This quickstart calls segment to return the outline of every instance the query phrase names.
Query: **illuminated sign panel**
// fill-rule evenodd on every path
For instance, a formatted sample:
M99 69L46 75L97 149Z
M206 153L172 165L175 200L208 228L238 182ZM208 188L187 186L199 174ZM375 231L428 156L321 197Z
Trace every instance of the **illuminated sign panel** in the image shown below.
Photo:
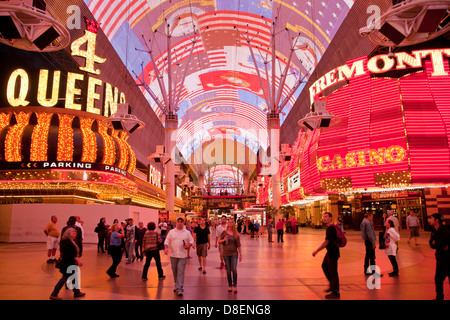
M444 57L450 56L450 49L416 50L411 54L404 52L395 53L395 58L391 58L386 55L377 55L367 60L367 57L360 58L344 65L338 67L330 71L316 81L309 89L311 102L315 101L316 96L328 88L340 82L349 80L356 77L362 76L368 73L377 74L384 73L391 70L400 70L408 68L422 68L422 58L430 57L432 64L432 76L447 76L449 72L445 70L445 61Z
M109 83L96 78L101 72L96 65L106 62L105 58L100 57L95 54L97 31L96 27L92 23L88 22L88 28L83 36L75 40L71 45L71 52L72 56L77 56L85 59L85 65L78 68L88 74L81 73L69 72L62 78L61 71L55 70L41 69L38 76L32 71L22 68L18 68L14 70L9 74L6 86L6 101L10 106L15 107L33 105L48 107L63 107L68 109L84 111L91 113L98 114L108 117L116 112L118 103L125 103L126 99L124 93ZM85 45L85 50L81 49ZM65 101L63 105L60 101Z
M312 99L329 87L340 81L348 80L348 84L327 96L327 110L339 117L340 121L328 128L308 132L304 137L299 136L303 143L300 155L300 168L301 184L306 194L316 194L327 192L372 188L387 188L420 185L440 185L450 183L450 77L449 57L450 49L415 50L411 53L397 52L394 59L381 55L370 58L364 57L349 61L345 65L332 70L317 81L310 89ZM398 78L381 77L383 72L390 70L402 70L406 68L411 72Z

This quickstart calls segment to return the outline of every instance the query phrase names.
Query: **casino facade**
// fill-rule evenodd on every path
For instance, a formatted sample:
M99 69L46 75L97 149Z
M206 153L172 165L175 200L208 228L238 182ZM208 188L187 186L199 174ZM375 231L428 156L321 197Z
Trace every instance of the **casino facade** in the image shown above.
M321 227L321 213L328 211L342 217L346 228L357 228L365 212L374 212L374 225L381 227L382 214L392 209L400 220L402 227L406 229L406 217L412 209L420 218L423 225L427 226L427 217L434 213L441 213L446 219L450 219L450 208L448 204L450 199L450 130L450 98L448 90L450 86L450 48L438 47L421 49L417 48L401 48L391 56L384 54L365 56L348 61L345 65L338 66L321 77L309 88L311 100L326 100L327 110L339 118L329 128L301 129L292 147L293 157L282 165L282 201L285 206L294 205L300 224ZM266 183L259 188L260 202L270 201L271 195L270 179L266 179ZM341 82L345 83L338 89L332 87ZM321 93L328 89L332 91L325 96Z

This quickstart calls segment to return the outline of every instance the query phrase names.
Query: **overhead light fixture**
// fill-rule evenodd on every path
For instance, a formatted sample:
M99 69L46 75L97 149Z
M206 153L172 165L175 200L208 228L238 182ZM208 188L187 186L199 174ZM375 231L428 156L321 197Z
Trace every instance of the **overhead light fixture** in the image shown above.
M161 145L157 145L159 146L156 146L156 152L150 155L147 159L152 160L156 163L160 163L167 164L171 159L170 155L166 154L165 151L165 147Z
M339 121L339 118L330 112L326 111L327 100L319 100L313 102L312 107L312 111L305 116L305 117L298 121L298 125L313 131L317 128L326 128Z
M102 120L102 122L106 127L111 128L115 130L122 131L126 131L130 134L134 132L135 130L143 128L145 125L145 123L137 118L136 116L131 114L131 106L127 104L117 104L117 109L116 113L111 116L107 118Z

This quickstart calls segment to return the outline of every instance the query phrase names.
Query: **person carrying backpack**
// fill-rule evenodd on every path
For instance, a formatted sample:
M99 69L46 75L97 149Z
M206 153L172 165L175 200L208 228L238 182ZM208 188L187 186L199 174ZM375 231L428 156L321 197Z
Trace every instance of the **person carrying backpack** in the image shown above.
M326 211L323 215L323 222L327 225L325 241L319 246L320 247L311 254L314 256L316 256L318 252L325 248L328 250L324 258L322 265L322 269L324 273L330 284L330 286L328 290L325 291L329 293L324 297L328 299L333 299L340 298L339 287L338 264L338 260L340 257L340 250L338 245L342 239L338 239L338 231L336 227L332 222L332 214Z

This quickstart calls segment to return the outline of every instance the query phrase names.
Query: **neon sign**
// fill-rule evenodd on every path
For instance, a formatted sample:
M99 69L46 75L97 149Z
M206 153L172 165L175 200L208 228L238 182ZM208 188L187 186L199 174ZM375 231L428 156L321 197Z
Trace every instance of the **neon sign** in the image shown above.
M446 49L440 49L420 50L412 51L411 55L405 52L394 53L395 59L384 54L375 56L367 60L366 57L356 60L350 66L346 64L338 67L330 71L316 81L309 89L311 102L315 101L315 97L321 93L326 89L340 82L349 80L352 78L364 75L368 73L381 74L393 70L400 70L404 69L408 66L412 68L422 68L422 58L430 56L432 64L432 76L447 76L448 72L445 71L444 62L444 55L450 56L450 48ZM383 62L381 68L379 61ZM397 59L397 64L394 63Z
M125 94L118 89L110 84L92 76L85 76L85 74L68 72L67 76L64 107L68 109L80 110L96 114L102 114L107 117L116 112L118 103L126 103ZM85 65L78 68L89 74L100 75L100 70L96 68L95 64L101 64L106 62L106 58L98 57L95 52L98 24L97 24L86 19L87 27L83 36L75 40L71 45L71 55L83 58L85 61ZM20 68L13 71L8 79L7 88L7 101L12 107L25 106L30 104L28 97L30 86L29 73L25 70ZM40 106L47 107L54 107L58 103L61 80L61 71L57 70L53 70L53 80L49 84L49 70L41 69L39 75L37 94L37 101ZM87 92L87 97L84 105L78 102L83 93L81 88L86 88ZM103 85L103 99L101 102L101 109L97 106L102 96L97 92ZM50 97L47 96L48 86L51 86ZM86 43L86 51L80 48Z
M379 165L389 163L398 163L403 161L406 157L406 152L404 148L400 146L392 146L388 148L382 148L356 151L347 153L343 158L340 154L335 154L332 161L329 156L323 156L317 159L317 166L319 171L338 170L336 169L350 168Z

